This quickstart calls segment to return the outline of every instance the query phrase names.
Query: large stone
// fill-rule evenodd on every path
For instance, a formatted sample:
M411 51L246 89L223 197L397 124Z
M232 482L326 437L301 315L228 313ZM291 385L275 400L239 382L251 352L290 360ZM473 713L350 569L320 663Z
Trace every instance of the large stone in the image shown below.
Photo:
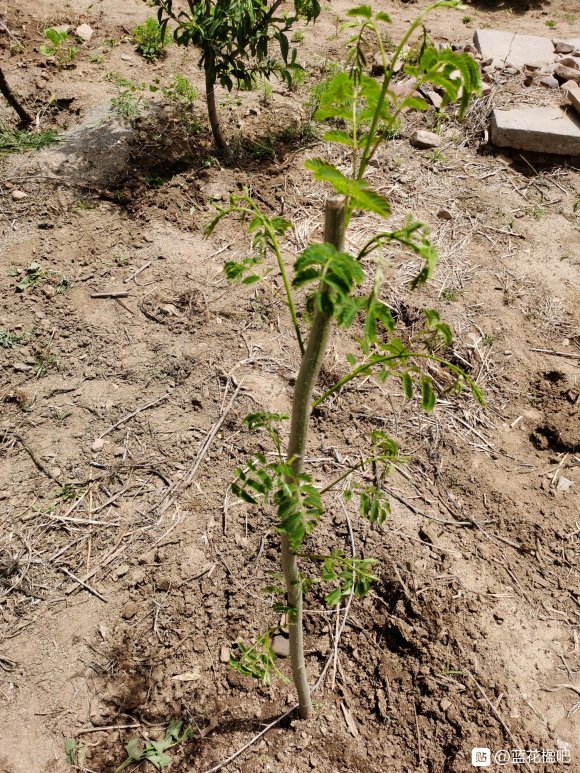
M575 110L580 119L580 89L573 90L568 90L568 100Z
M560 65L555 69L554 74L557 78L563 82L570 80L580 82L580 71L563 65Z
M580 121L560 108L544 107L540 108L523 108L508 110L494 110L491 125L491 140L496 146L550 154L567 155L580 155Z
M441 143L441 137L432 132L424 130L416 130L412 135L410 139L410 143L413 147L421 149L431 149L439 147Z
M546 65L554 62L554 44L550 39L539 36L533 36L497 30L480 29L474 32L474 44L484 59L492 58L494 65L505 66L509 65L521 68L530 63ZM573 39L565 41L575 48L580 48L580 39Z

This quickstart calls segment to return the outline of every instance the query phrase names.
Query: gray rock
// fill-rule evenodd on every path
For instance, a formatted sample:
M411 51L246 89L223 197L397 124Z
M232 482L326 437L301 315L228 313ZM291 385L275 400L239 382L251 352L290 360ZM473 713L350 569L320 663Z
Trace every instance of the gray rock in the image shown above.
M543 153L575 156L580 155L580 125L561 108L545 107L523 108L508 110L494 110L491 125L491 140L496 146Z
M89 25L85 23L77 27L75 31L75 35L79 38L85 42L89 42L91 39L94 33L93 29Z
M568 67L575 70L580 70L580 65L577 59L570 56L566 56L559 60L559 64L563 66Z
M414 147L420 149L431 149L439 147L441 143L441 137L432 132L424 130L416 130L410 138L410 144Z
M548 75L543 77L539 81L541 85L547 88L554 89L559 89L559 81L552 76Z
M576 47L574 44L564 41L559 41L553 40L554 49L555 53L560 54L566 54L573 53Z
M275 653L280 657L284 657L284 658L289 656L289 640L287 637L277 634L272 639L272 647Z
M575 90L570 90L568 93L568 99L570 103L574 108L577 114L580 116L580 88Z
M554 72L555 77L559 79L560 81L565 82L569 80L573 80L580 83L580 70L576 70L572 68L562 65L558 65Z

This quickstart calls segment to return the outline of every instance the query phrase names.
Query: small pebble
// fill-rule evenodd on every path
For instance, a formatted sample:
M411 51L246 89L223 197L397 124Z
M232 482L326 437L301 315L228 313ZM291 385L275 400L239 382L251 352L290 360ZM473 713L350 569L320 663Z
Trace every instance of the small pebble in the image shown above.
M272 647L275 653L280 657L289 657L289 639L277 633L272 639Z
M540 84L546 88L555 89L559 88L559 83L557 79L552 76L546 76L540 79Z
M103 448L105 443L104 439L101 438L97 438L93 443L91 447L92 452L97 452Z
M23 191L19 190L13 190L11 194L12 199L16 201L19 201L28 197L28 194Z
M133 618L137 613L139 609L138 605L132 601L128 601L123 607L122 611L122 615L121 615L124 620L129 620Z

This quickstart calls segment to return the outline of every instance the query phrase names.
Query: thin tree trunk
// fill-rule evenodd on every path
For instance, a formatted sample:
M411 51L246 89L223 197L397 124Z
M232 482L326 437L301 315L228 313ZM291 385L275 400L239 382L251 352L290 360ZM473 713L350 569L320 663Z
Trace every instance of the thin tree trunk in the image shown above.
M10 88L8 84L1 68L0 69L0 91L6 99L10 106L15 110L19 117L22 126L26 128L33 123L33 119L31 116L18 100Z
M317 381L329 338L332 318L316 310L306 350L303 356L295 387L292 409L291 427L287 458L292 461L292 465L296 475L302 472L310 418L313 389ZM300 716L305 720L312 714L312 704L307 679L304 657L303 630L303 597L297 558L291 549L287 536L283 534L281 541L281 560L287 591L288 605L293 611L289 613L289 644L293 677L298 695ZM345 199L342 195L327 198L325 216L325 242L333 244L339 250L343 249L345 213Z
M218 118L214 91L215 81L210 61L206 60L204 65L205 75L206 100L209 120L216 147L222 151L227 150L227 144L222 134Z

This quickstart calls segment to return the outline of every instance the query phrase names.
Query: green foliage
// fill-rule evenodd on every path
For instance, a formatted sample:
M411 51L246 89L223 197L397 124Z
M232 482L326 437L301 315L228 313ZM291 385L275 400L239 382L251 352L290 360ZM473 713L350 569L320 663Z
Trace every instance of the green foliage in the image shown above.
M205 70L208 98L208 111L217 145L222 141L215 109L209 105L213 98L213 87L217 83L230 91L234 88L252 90L260 77L269 78L273 75L281 79L291 86L294 75L302 70L297 61L297 49L291 48L288 34L297 20L315 21L320 12L319 0L295 0L293 13L276 14L281 3L277 0L270 6L263 0L187 0L187 8L174 9L174 0L152 0L153 5L158 8L158 18L163 35L170 21L174 23L173 37L177 44L197 47L201 50L200 66ZM278 49L281 61L272 54L273 43Z
M260 636L250 647L238 641L239 656L230 655L229 665L241 674L260 680L265 685L270 685L273 674L283 682L288 683L288 679L279 669L276 664L277 656L271 645L271 630Z
M244 222L255 254L226 264L227 279L251 283L265 275L274 255L283 281L302 360L296 383L288 451L284 454L280 424L287 416L263 412L249 415L244 422L250 431L267 432L276 449L276 454L257 453L244 467L236 470L231 492L247 503L276 510L278 532L282 534L282 556L291 634L301 611L301 595L320 582L334 585L324 600L331 606L350 596L363 597L376 579L373 559L355 559L335 550L329 555L311 555L304 549L325 511L324 496L344 481L343 495L348 501L357 497L360 516L374 525L385 524L391 507L382 485L382 476L391 472L395 464L404 462L396 442L381 431L371 433L372 455L359 460L323 489L303 468L310 411L357 378L373 376L383 383L388 377L401 383L405 400L415 399L427 413L434 410L439 393L459 392L467 384L476 400L483 404L482 391L468 374L443 356L452 343L452 332L436 309L424 309L424 326L414 330L407 343L397 335L397 319L384 297L383 282L395 248L412 253L421 263L410 287L415 288L431 278L437 256L426 226L411 216L398 229L378 230L354 256L332 243L311 243L295 260L293 281L288 282L280 244L292 225L285 218L263 214L248 192L231 196L228 208L220 208L207 230L209 234L224 217L233 216ZM401 97L390 87L393 74L414 32L420 32L425 14L439 7L461 8L459 0L435 0L419 14L387 61L382 27L390 22L389 16L364 4L348 12L349 25L355 32L350 43L350 71L337 71L318 95L317 120L330 122L323 139L349 149L352 160L350 175L320 157L305 162L315 180L323 182L345 201L346 225L357 210L384 222L391 212L388 200L372 188L365 175L369 162L380 145L394 134L405 108L425 110L426 101L413 95ZM416 89L427 83L443 91L445 104L458 101L460 117L480 87L477 67L471 57L430 46L424 28L411 63L407 60L405 72L414 79ZM332 326L357 326L358 353L347 356L349 371L312 403L311 398ZM241 656L231 663L241 673L268 681L275 670L269 631L251 646L240 645ZM304 321L297 316L293 294L305 289L312 323L306 348L301 340ZM386 70L381 83L365 73L371 39L378 45ZM323 564L319 577L307 577L294 571L299 557ZM302 677L295 676L299 694L309 694ZM435 382L430 373L436 368L444 375ZM261 277L253 270L262 265ZM371 465L374 477L366 473Z
M154 18L147 18L145 22L133 29L132 36L138 52L144 59L151 62L160 58L164 53L165 46L170 42L171 37L166 30L166 25L159 24Z
M7 330L0 329L0 348L10 349L22 344L26 341L28 336L25 334L21 334L13 333Z
M349 597L352 592L358 599L366 596L373 582L377 581L378 577L372 573L372 567L378 562L374 559L366 559L348 558L338 551L336 551L324 559L321 576L322 581L332 583L337 586L325 596L325 601L328 606L334 606L344 599Z
M163 770L171 765L172 759L166 752L176 746L194 738L194 733L190 725L185 726L182 720L172 720L168 726L163 739L159 741L148 741L144 744L137 738L131 738L125 746L127 757L124 762L115 769L114 773L119 773L133 763L150 762L156 770Z
M79 48L73 44L67 32L55 30L54 28L46 28L43 33L48 42L40 47L40 52L53 61L61 68L67 68L72 66L79 52Z
M36 354L34 360L35 360L34 371L36 378L40 378L48 373L51 369L58 369L58 355L49 349L46 350L46 351Z
M168 99L184 107L189 108L198 98L198 92L188 79L184 75L176 74L170 84L161 90L164 96Z
M38 262L32 262L26 269L16 285L17 291L22 292L26 290L35 288L43 284L48 279L48 275Z
M208 66L213 80L229 90L235 86L252 90L256 77L261 76L268 77L274 73L290 85L293 72L298 69L295 50L291 50L287 34L298 19L314 20L320 12L319 0L294 0L294 14L277 16L276 11L280 3L276 2L270 7L262 0L211 0L201 3L196 0L187 0L188 11L173 12L173 0L153 0L153 5L159 8L158 16L161 26L165 29L170 19L175 22L174 39L180 45L194 45L202 50L201 65ZM273 40L277 42L283 62L279 63L270 53L270 46Z
M117 90L117 95L111 99L111 110L128 123L132 124L144 115L146 108L143 99L143 92L145 88L145 84L137 84L115 73L110 73L108 78L115 86Z
M15 129L6 125L0 121L0 154L7 153L18 153L30 150L39 150L57 141L58 133L55 129L49 129L41 131L32 131Z

